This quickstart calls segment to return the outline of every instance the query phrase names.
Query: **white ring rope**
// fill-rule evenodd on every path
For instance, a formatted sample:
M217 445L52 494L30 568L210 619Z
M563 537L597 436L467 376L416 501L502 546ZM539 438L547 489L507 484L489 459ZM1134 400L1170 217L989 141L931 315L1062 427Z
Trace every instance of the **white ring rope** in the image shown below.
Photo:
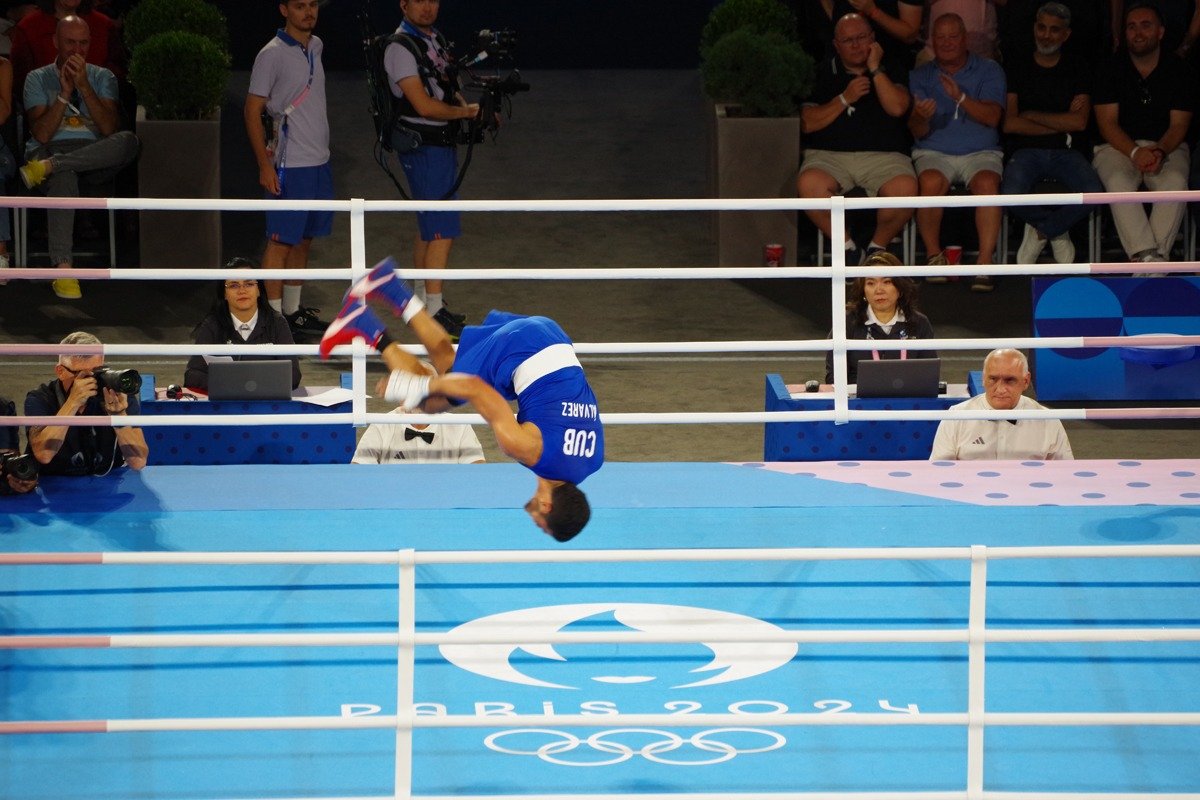
M648 199L538 199L434 200L282 200L248 199L0 197L0 207L47 208L100 208L116 210L199 210L254 211L299 210L346 212L474 211L481 212L611 212L810 210L830 210L833 198L670 198ZM990 195L971 195L841 198L841 204L848 209L1055 205L1103 205L1162 202L1195 202L1200 200L1200 190L1167 191Z
M1200 545L974 547L917 548L800 548L680 550L429 552L166 553L17 553L0 555L0 566L50 564L156 564L399 563L398 595L406 606L394 634L199 634L0 637L0 648L127 647L389 646L398 648L398 713L388 715L26 720L0 722L0 735L184 731L342 730L395 729L397 739L395 797L411 797L412 733L416 728L560 728L769 726L968 726L968 785L965 793L895 792L882 793L828 792L807 795L829 797L990 797L984 790L983 734L987 727L1200 727L1200 712L987 712L984 703L985 642L1124 642L1200 641L1200 628L986 629L986 561L996 558L1200 557ZM503 716L416 713L412 698L412 662L415 646L448 644L611 643L696 643L696 629L684 625L678 633L656 634L613 632L528 634L525 630L502 634L416 633L415 567L419 564L474 563L666 561L785 560L970 560L970 616L966 629L780 631L776 634L705 631L704 641L737 642L882 643L968 643L968 711L923 713L799 713L782 711L680 714L554 714ZM1039 797L1037 793L1012 793L1003 797ZM806 796L802 793L779 793L771 797ZM588 796L562 795L571 800L585 800ZM717 800L735 795L711 794Z
M834 234L844 234L847 209L1048 205L1096 205L1130 203L1200 201L1200 191L879 198L785 198L385 201L359 199L318 201L115 198L0 198L0 207L87 208L182 210L333 210L351 214L351 268L271 270L272 278L350 281L365 273L365 213L432 210L540 212L831 210ZM831 268L615 268L411 270L408 277L462 280L614 280L796 278L831 279L832 338L824 340L576 343L579 354L801 352L832 352L837 356L853 350L901 350L905 342L846 340L844 323L845 279L860 276L973 275L977 265L877 267L847 267L844 252L833 247ZM604 424L690 424L949 419L1151 419L1200 417L1200 408L1079 408L996 413L988 412L894 410L880 411L849 410L845 360L835 357L834 407L832 411L775 412L605 413ZM368 386L364 361L376 355L356 345L339 345L333 354L352 357L353 414L329 414L189 415L183 423L179 417L129 417L110 420L113 425L268 425L351 424L360 426L376 422L484 423L479 415L374 415L364 412ZM990 350L996 347L1068 349L1131 346L1182 347L1200 345L1200 336L1165 335L1150 337L1024 337L922 340L924 345L937 350ZM1197 265L1187 262L1023 265L987 265L993 275L1089 275L1193 272ZM87 280L201 280L261 278L262 270L240 269L74 269L71 276ZM111 345L98 346L94 352L111 355L227 355L263 352L260 345ZM0 355L57 355L62 347L52 344L0 344ZM7 269L5 278L54 279L62 274L53 268ZM318 352L315 345L275 346L272 355L309 356ZM49 424L32 417L16 417L14 425ZM77 417L66 424L94 424L95 418ZM413 353L424 354L424 348L408 347ZM75 348L81 355L93 352L84 347Z

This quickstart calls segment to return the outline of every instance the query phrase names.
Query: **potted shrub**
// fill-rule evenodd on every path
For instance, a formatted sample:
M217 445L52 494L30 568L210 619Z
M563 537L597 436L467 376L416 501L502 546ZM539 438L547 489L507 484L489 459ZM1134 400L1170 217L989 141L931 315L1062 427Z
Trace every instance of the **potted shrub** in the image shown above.
M223 15L213 6L201 0L143 0L132 10L124 31L131 54L129 77L139 96L136 130L142 144L139 166L139 195L148 198L220 198L220 111L229 77L228 30ZM142 211L139 236L141 264L148 267L216 267L222 265L220 211Z
M797 42L795 17L780 0L726 0L712 11L701 37L701 71L706 93L714 102L712 189L715 197L793 197L800 158L799 104L811 91L815 75L814 61ZM793 212L719 212L717 216L718 265L723 266L749 266L761 263L763 244L780 243L787 247L786 265L795 265L797 214Z
M131 8L123 24L123 35L126 47L131 52L135 51L142 43L157 34L169 31L184 31L198 34L211 40L223 52L230 52L229 32L225 18L215 6L203 0L142 0Z

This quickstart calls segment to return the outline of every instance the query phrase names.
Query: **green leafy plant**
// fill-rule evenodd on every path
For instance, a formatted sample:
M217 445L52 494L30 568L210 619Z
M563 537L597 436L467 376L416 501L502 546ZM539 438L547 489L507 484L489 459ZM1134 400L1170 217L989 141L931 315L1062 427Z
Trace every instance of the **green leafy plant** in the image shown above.
M141 0L131 8L123 25L126 47L134 53L141 44L157 34L174 30L191 32L210 39L225 53L231 52L227 21L217 7L203 0Z
M141 43L133 53L128 74L138 94L139 103L145 107L148 118L163 120L191 120L211 118L222 103L230 68L229 55L210 39L196 33L175 30L156 34Z
M797 21L792 11L779 0L725 0L713 9L702 31L700 47L702 59L707 59L709 51L723 36L748 26L753 32L762 34L777 33L789 40L795 41L797 37Z
M778 33L759 33L747 26L724 35L713 44L701 66L706 93L715 100L739 105L743 116L783 117L795 113L801 100L811 92L815 75L814 61L797 43Z

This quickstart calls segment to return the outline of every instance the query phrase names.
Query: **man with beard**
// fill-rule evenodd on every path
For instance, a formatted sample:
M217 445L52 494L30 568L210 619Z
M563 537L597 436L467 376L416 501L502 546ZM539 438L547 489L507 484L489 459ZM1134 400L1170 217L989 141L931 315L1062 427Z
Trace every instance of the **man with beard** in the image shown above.
M1093 163L1108 192L1132 192L1144 187L1157 191L1186 190L1190 162L1188 146L1184 142L1193 113L1194 85L1181 58L1161 48L1165 30L1159 12L1150 4L1134 3L1127 9L1124 19L1125 51L1118 53L1099 75L1094 97L1097 126L1104 142L1096 147ZM1184 214L1184 203L1157 202L1148 216L1139 203L1112 204L1111 209L1120 241L1130 261L1153 262L1168 260Z
M1100 192L1104 190L1096 173L1078 148L1090 114L1090 83L1088 67L1076 56L1063 52L1063 45L1071 35L1071 11L1060 2L1047 2L1039 8L1034 26L1035 52L1015 59L1007 65L1007 112L1003 127L1011 153L1005 169L1001 190L1005 194L1029 194L1040 181L1051 180L1061 185L1062 192ZM1017 252L1017 264L1036 263L1048 240L1056 263L1074 263L1075 253L1069 230L1090 212L1087 206L1013 206L1009 212L1025 222L1024 238Z

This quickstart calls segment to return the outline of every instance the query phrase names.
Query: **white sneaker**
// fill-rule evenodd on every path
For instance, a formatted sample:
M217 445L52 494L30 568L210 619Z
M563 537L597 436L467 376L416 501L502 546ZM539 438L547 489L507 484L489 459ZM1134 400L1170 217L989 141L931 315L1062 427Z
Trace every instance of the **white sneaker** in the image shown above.
M1039 237L1036 228L1026 223L1024 237L1017 251L1016 258L1016 264L1036 264L1042 251L1046 245L1046 240Z
M1067 264L1074 263L1076 252L1073 242L1070 237L1069 233L1064 233L1056 237L1053 237L1050 241L1051 248L1055 261L1060 264Z
M0 270L7 269L11 266L9 254L5 253L6 254L0 254ZM8 280L4 278L0 278L0 286L7 285Z

